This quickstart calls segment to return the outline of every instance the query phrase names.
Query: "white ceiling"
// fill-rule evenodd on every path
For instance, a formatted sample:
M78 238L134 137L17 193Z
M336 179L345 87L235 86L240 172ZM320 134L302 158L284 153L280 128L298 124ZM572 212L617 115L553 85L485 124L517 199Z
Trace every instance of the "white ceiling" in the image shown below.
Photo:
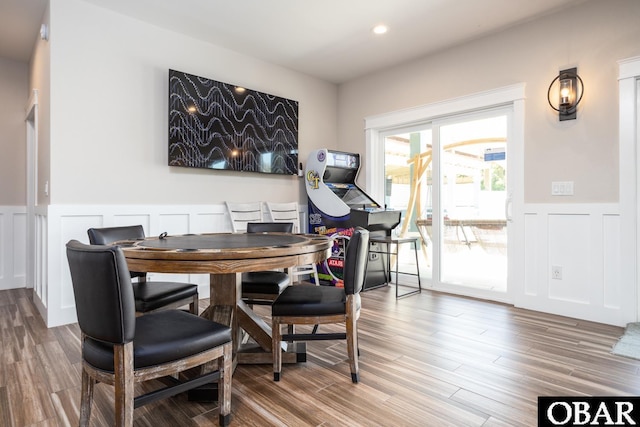
M332 82L339 83L495 32L586 0L305 0L83 0L95 5L242 53ZM37 37L47 0L0 0L0 57L27 62ZM370 30L378 23L388 24L389 30L385 36L374 36Z

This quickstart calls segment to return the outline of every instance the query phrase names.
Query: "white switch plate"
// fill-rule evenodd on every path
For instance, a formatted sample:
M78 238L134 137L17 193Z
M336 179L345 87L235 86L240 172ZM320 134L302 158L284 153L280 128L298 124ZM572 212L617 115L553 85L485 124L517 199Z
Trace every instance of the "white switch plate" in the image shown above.
M574 188L573 190L574 185L573 181L568 181L564 183L565 185L565 195L574 195Z
M551 195L556 196L567 196L574 195L574 185L573 181L566 181L562 182L554 181L553 183L552 181Z

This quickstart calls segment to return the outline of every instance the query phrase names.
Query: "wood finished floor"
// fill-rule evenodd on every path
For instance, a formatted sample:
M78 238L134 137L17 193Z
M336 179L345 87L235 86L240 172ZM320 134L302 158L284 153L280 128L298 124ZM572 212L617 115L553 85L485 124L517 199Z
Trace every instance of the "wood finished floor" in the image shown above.
M313 342L308 344L308 362L284 366L282 381L272 382L271 366L239 366L234 374L232 400L232 426L535 426L537 422L537 396L545 395L640 395L640 361L611 355L609 350L623 332L621 328L513 308L505 305L428 292L395 301L394 288L388 287L362 293L362 316L359 323L360 353L360 384L351 384L344 342ZM79 330L76 324L47 329L31 301L31 290L0 290L0 426L75 426L78 422L80 391L80 351ZM190 402L182 395L137 409L134 414L136 426L200 426L217 425L217 405ZM98 384L91 426L111 426L113 422L111 387ZM200 308L204 309L209 301L201 299Z

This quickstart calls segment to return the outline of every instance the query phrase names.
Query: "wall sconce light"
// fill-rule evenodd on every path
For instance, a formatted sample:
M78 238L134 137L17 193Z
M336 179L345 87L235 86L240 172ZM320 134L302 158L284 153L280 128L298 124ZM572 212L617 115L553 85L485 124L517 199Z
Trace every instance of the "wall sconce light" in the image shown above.
M547 98L549 104L553 109L559 113L559 120L562 121L576 119L576 114L578 105L582 99L584 92L584 85L582 80L577 73L577 68L573 68L563 70L553 79L548 89ZM558 82L557 103L557 108L554 104L551 99L552 88L556 82Z

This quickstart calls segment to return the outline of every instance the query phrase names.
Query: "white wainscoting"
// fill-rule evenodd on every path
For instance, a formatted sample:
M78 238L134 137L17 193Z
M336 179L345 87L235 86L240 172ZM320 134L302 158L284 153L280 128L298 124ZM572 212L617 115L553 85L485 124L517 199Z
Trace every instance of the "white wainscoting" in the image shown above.
M27 239L26 235L27 231L26 226L26 206L0 206L0 290L26 287L26 245Z
M604 323L623 326L636 320L635 295L635 285L625 272L628 267L621 264L621 224L618 204L566 204L560 205L531 204L525 205L524 226L525 233L524 250L525 281L521 288L515 291L515 306ZM561 267L562 278L558 280L552 277L552 266Z
M636 320L636 287L627 270L636 267L621 264L621 220L618 204L565 204L559 205L525 204L523 254L524 280L513 293L515 306L533 310L621 326ZM165 231L170 234L213 232L231 232L231 224L223 204L183 206L168 205L116 206L55 205L36 208L36 251L34 284L25 284L26 207L0 207L0 289L34 286L34 299L46 324L50 327L76 322L74 300L64 247L71 238L88 243L86 230L91 227L103 227L134 224L142 224L147 235L153 236ZM207 275L170 275L174 278L197 283L202 297L210 295ZM551 266L562 267L562 280L551 279ZM301 227L306 230L306 205L301 204Z
M34 223L33 227L34 241L32 245L27 245L33 253L33 259L27 263L30 272L33 277L28 279L33 281L31 285L34 290L34 296L33 300L44 320L47 321L47 305L49 301L48 276L48 230L47 215L48 213L47 206L39 206L34 208Z
M37 281L36 304L49 327L76 322L74 298L64 245L72 239L88 243L87 229L93 227L106 227L138 224L142 224L147 236L156 236L163 232L170 234L178 234L216 232L231 232L231 223L224 204L213 205L142 205L138 206L110 205L99 206L77 205L49 205L46 214L46 226L37 227L38 240L46 249L44 258L38 261L37 268L42 268L42 273L36 272ZM209 275L175 275L151 273L150 277L155 279L180 280L198 284L201 298L209 298ZM306 206L300 206L301 229L306 229ZM265 208L265 221L270 220Z

